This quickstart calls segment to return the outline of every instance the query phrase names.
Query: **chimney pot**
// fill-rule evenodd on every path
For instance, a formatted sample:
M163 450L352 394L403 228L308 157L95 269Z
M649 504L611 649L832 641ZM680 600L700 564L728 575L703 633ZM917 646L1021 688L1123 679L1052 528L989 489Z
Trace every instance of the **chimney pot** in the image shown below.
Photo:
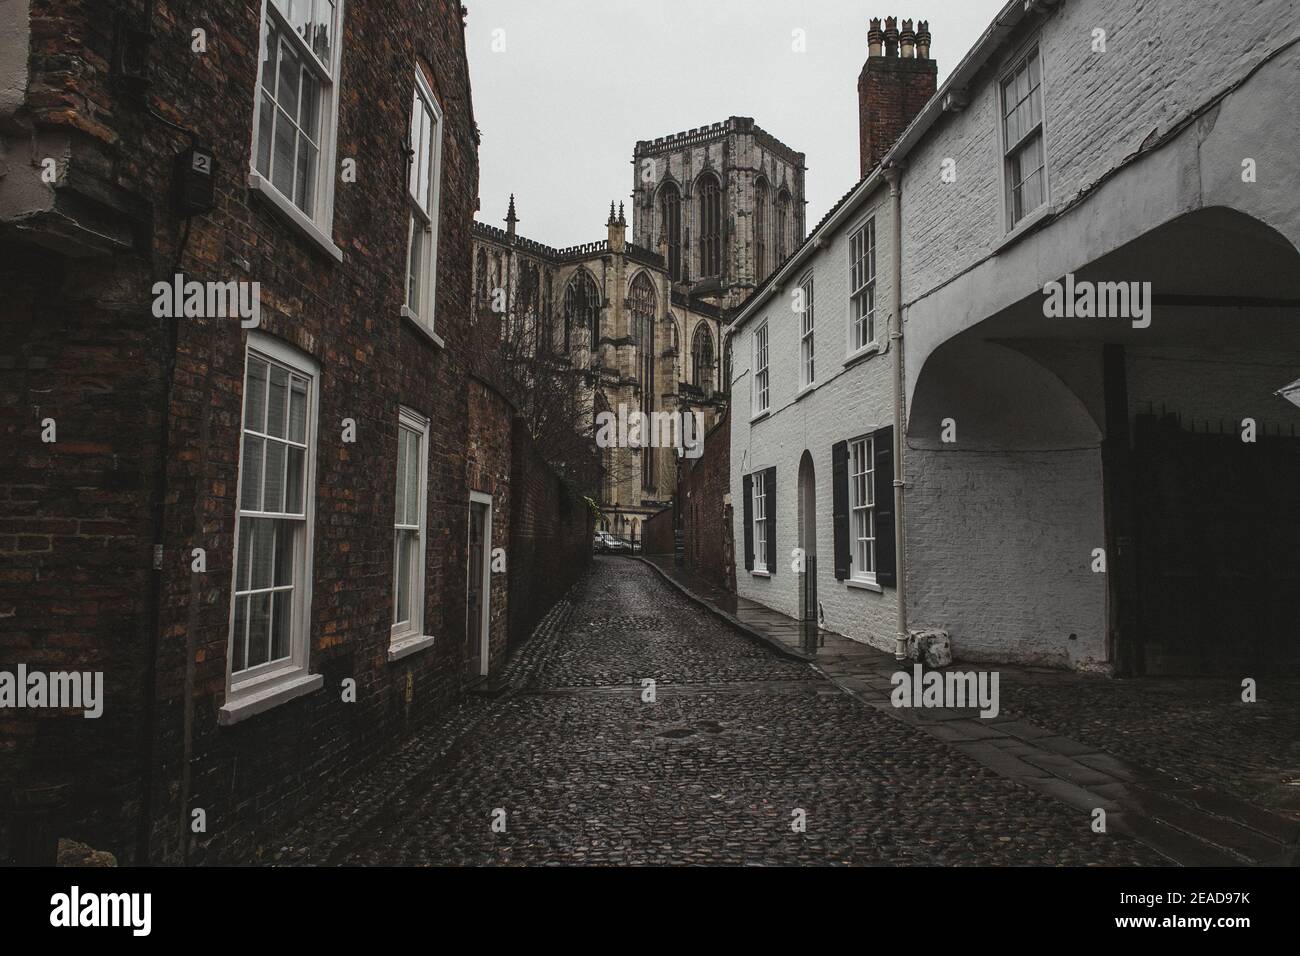
M881 22L879 18L872 18L869 22L868 38L869 54L870 57L878 57L882 54L883 33L881 26Z
M900 28L899 17L885 17L882 26L880 18L871 18L868 37L870 52L858 80L859 107L860 173L863 178L878 165L901 133L935 93L937 86L937 64L929 56L930 35L928 21L921 21L903 20Z
M899 34L897 21L897 17L887 17L885 23L884 39L885 45L885 57L897 57L898 53L899 39Z
M932 39L929 27L928 21L922 20L918 24L916 34L916 54L918 59L929 59L931 40Z

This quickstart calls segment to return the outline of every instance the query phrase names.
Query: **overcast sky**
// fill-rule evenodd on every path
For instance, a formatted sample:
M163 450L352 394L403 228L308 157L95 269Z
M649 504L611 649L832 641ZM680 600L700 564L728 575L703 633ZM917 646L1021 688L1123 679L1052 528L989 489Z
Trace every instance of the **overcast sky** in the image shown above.
M748 116L791 148L806 153L809 229L858 178L858 114L856 82L867 54L866 33L870 16L929 19L941 83L991 21L1005 0L651 0L463 0L469 10L467 40L476 119L482 131L479 220L501 226L510 192L516 193L520 234L556 247L602 239L610 200L628 201L632 182L631 160L634 143L725 120L731 115ZM793 52L794 30L804 30L806 52Z

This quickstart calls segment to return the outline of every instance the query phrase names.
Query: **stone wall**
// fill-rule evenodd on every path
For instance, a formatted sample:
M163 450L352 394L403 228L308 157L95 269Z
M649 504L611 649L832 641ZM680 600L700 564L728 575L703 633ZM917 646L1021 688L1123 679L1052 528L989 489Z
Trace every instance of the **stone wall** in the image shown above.
M641 552L646 555L665 556L674 554L675 544L674 509L670 507L662 510L646 519L642 525L642 536L639 544Z
M593 548L594 516L585 499L550 470L519 418L512 422L511 492L509 567L509 640L512 645L526 638L548 610L590 566Z
M705 438L703 455L697 459L686 459L678 492L678 506L681 510L686 568L714 584L732 592L736 589L735 551L732 516L733 502L730 485L730 450L731 428L729 416L725 415Z

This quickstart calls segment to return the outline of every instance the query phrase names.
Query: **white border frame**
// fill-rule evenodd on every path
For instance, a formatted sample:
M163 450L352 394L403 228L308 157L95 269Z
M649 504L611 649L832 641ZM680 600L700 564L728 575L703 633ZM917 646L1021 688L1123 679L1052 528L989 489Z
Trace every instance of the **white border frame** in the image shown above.
M469 498L469 515L475 504L486 504L486 520L484 525L483 572L483 597L479 631L480 649L480 676L488 675L490 668L491 589L492 585L491 572L492 537L494 509L492 496L483 492L471 491ZM470 579L468 575L469 567L469 556L472 552L472 520L467 520L467 567L466 602L468 606Z
M1046 82L1047 78L1042 54L1041 33L1036 34L1020 44L997 72L994 85L996 134L998 146L1000 197L1004 239L1018 234L1052 210L1051 187L1049 173L1050 161L1047 114ZM1043 146L1043 176L1044 202L1012 224L1011 217L1007 156L1007 145L1005 141L1003 89L1006 80L1013 75L1018 64L1025 60L1031 47L1035 48L1040 74L1041 122Z
M808 292L808 301L804 301L805 312L812 312L811 321L807 334L804 333L804 312L796 312L799 324L798 333L798 392L801 393L815 388L818 383L816 376L816 357L815 348L816 344L815 277L815 259L796 281L796 288ZM805 338L811 338L811 358L814 369L813 377L805 379L806 365L803 347Z
M767 544L766 536L770 533L770 514L773 503L765 478L767 468L751 471L751 539L754 543L752 576L771 577L772 571L766 564ZM764 546L760 563L757 531L760 520L764 523ZM757 516L758 485L762 484L764 507L764 515L762 519Z
M428 250L420 267L421 304L418 312L409 308L409 267L411 231L416 224L410 220L419 216L408 207L412 200L410 189L410 169L418 159L418 153L409 161L403 189L407 205L408 229L408 242L403 271L403 292L401 315L420 327L439 347L444 344L436 329L436 305L439 238L441 222L441 197L440 188L442 168L441 155L445 125L444 112L418 61L415 66L415 83L413 94L425 100L432 110L437 126L436 142L431 139L430 202L428 229L429 235ZM408 146L410 133L408 129Z
M752 328L750 336L751 342L751 362L750 366L751 378L751 422L770 414L772 401L771 350L770 332L768 320L766 317ZM767 373L767 381L768 403L766 407L760 409L757 404L760 392L759 379L760 369L758 365L758 354L759 350L758 335L760 330L767 330L767 340L768 360L764 369Z
M866 508L871 514L873 536L872 547L873 564L878 565L878 557L877 543L879 539L877 531L875 465L875 432L869 432L847 439L847 463L850 549L850 574L845 580L849 587L864 587L868 589L879 589L876 566L869 572L864 572L859 569L856 561L858 541L854 524L853 483L853 445L860 441L867 443L865 451L870 465L869 472L872 488L872 504Z
M227 651L225 669L225 702L218 713L219 724L230 724L323 686L323 676L309 673L312 632L311 606L314 581L313 571L319 408L321 386L321 364L313 357L261 331L249 330L244 354L245 359L240 398L241 409L239 435L238 477L236 487L232 560L227 626ZM231 673L239 528L240 507L245 472L243 456L248 358L252 354L291 367L311 378L306 427L308 443L304 477L304 542L302 567L295 571L296 608L290 659L245 679L238 679Z
M272 0L261 0L257 53L257 67L253 90L252 130L248 185L264 196L296 227L339 262L343 257L342 251L332 240L334 193L337 174L337 147L345 5L345 0L336 0L333 26L335 42L331 57L329 84L321 83L323 101L321 110L322 130L319 145L317 177L318 190L313 214L309 216L256 169L259 141L259 121L262 92L262 50L267 41L268 16L284 17L278 10L271 14ZM318 63L319 59L286 20L280 25L300 54Z
M879 325L874 314L880 311L877 307L879 280L878 261L872 278L868 284L872 286L872 304L873 308L872 329L872 339L856 349L853 341L855 321L852 312L852 302L855 291L853 287L853 269L854 265L852 241L856 233L874 223L872 230L872 258L878 253L876 238L879 232L877 218L878 207L874 207L844 231L845 250L848 263L846 278L847 293L846 306L846 350L845 365L863 356L881 351L881 339Z
M432 637L425 632L427 601L427 551L429 543L427 511L428 491L428 463L431 420L407 406L399 406L399 429L404 426L411 430L419 432L421 436L419 514L420 538L415 572L418 582L419 599L412 609L412 617L399 633L398 624L390 624L390 653L408 650L409 645ZM397 566L395 553L392 574L393 587L390 591L390 621L396 598L396 584ZM396 498L394 504L394 519L396 514Z

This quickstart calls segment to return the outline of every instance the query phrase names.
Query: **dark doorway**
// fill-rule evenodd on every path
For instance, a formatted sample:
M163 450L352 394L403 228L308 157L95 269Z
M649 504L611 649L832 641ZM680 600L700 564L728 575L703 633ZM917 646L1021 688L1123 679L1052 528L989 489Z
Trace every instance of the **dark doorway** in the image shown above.
M1133 439L1137 589L1136 671L1147 674L1249 677L1300 673L1300 521L1300 438L1259 434L1255 443L1243 442L1235 423L1182 423L1177 416L1147 414L1136 417Z

